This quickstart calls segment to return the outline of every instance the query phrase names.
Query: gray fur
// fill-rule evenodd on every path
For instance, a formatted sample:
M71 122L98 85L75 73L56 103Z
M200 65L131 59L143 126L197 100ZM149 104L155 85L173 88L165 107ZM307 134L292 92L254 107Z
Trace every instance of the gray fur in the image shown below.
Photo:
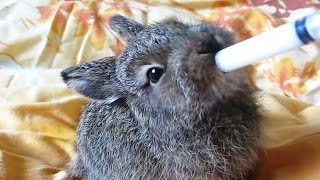
M261 117L254 90L245 82L246 74L241 70L228 73L221 73L214 64L214 54L219 50L232 44L233 40L231 34L212 25L203 24L190 26L173 20L166 20L157 24L144 26L121 16L116 16L111 19L110 27L123 36L128 42L126 48L119 57L110 57L69 68L62 72L64 80L68 86L87 97L93 99L86 107L81 117L77 131L77 159L70 163L68 171L74 178L93 180L124 180L128 179L137 180L170 180L245 179L247 173L254 168L257 157L258 140ZM154 66L165 67L165 72L156 84L149 83L146 74L147 70ZM199 41L204 42L206 46L199 46Z

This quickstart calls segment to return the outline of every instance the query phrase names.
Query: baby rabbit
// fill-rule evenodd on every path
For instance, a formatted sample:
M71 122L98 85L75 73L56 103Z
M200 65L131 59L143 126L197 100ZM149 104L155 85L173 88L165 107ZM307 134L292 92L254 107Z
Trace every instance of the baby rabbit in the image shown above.
M256 99L254 90L246 83L246 73L242 70L226 73L220 72L215 65L214 56L217 51L232 44L233 40L232 34L212 25L207 24L189 25L171 19L155 24L145 26L117 14L110 19L110 27L127 41L127 48L117 57L109 57L68 68L61 73L64 81L69 87L92 100L85 108L80 120L77 131L77 158L69 164L68 173L75 179L102 180L212 180L245 179L245 175L254 167L257 157L259 126L261 120L260 109Z

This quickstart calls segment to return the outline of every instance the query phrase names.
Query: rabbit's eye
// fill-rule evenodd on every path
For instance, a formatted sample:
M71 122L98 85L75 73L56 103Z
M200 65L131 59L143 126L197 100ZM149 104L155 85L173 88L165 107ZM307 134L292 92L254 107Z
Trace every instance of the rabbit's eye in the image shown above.
M165 71L163 68L157 67L152 67L154 68L150 68L147 72L147 76L150 82L153 83L157 83L161 77L162 75Z

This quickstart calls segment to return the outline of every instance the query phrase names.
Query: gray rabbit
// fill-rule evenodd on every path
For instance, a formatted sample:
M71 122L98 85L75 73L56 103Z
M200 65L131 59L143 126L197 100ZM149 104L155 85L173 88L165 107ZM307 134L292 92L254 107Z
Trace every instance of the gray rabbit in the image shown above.
M256 165L260 122L262 118L254 89L247 84L246 73L242 70L226 73L219 71L214 62L214 56L217 51L234 43L233 37L231 33L209 24L188 25L172 19L167 20L151 25L143 25L119 15L110 18L110 27L127 41L127 48L117 57L108 57L71 67L65 70L61 74L65 83L76 91L92 100L85 108L80 120L77 131L77 158L69 164L67 172L76 179L101 180L213 180L245 179L247 174Z

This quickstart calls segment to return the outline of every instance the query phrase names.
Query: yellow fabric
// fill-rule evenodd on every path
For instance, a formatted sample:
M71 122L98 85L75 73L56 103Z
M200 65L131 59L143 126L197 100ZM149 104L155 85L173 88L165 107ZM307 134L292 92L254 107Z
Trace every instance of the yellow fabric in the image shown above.
M291 20L312 11L319 6L311 0L306 3L295 4L276 0L269 1L227 0L198 1L194 0L166 0L160 1L152 0L130 1L92 1L88 0L78 1L48 0L0 0L0 179L10 180L25 179L52 179L62 172L66 164L75 154L75 130L83 107L87 102L84 98L65 87L58 74L61 70L72 65L119 53L123 47L122 40L108 28L107 24L110 16L119 13L130 17L142 23L154 22L169 16L179 15L185 19L197 18L235 30L239 39L244 39L276 26L287 20ZM261 96L261 103L265 106L266 118L263 123L261 143L264 151L261 155L261 160L259 165L257 179L292 179L307 180L320 179L320 107L316 106L320 104L319 89L320 85L319 74L320 44L312 44L299 49L256 64L252 67L253 83L265 91Z
M0 175L0 179L10 179L14 180L21 179L51 179L52 175L63 169L64 165L69 161L74 152L75 130L80 113L81 107L85 102L82 98L74 95L71 91L59 86L38 86L40 87L20 88L13 88L3 95L0 107Z

